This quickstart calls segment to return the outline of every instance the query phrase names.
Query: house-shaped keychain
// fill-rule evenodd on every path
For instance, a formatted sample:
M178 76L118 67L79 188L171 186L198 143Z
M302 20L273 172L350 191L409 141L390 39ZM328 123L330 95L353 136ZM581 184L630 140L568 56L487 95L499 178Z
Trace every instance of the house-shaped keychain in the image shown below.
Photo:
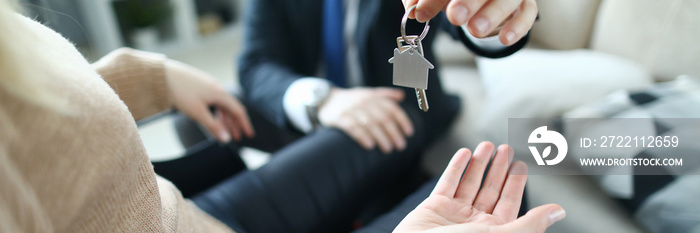
M395 48L393 57L389 59L389 63L393 63L393 84L395 85L413 88L423 89L427 89L428 83L428 75L429 69L434 69L434 66L426 59L414 48L401 51L397 48Z

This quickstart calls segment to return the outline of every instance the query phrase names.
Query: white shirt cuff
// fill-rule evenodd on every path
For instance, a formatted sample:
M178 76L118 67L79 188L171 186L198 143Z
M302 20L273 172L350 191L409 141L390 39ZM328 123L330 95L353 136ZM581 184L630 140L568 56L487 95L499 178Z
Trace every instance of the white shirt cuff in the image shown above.
M492 52L499 51L506 48L507 46L502 43L497 35L489 37L482 38L478 38L474 36L470 33L468 29L467 24L461 26L461 28L469 40L475 45L479 47L483 50L488 52Z
M297 80L292 83L285 92L283 99L283 107L288 120L291 122L292 126L305 133L313 132L313 126L308 116L305 104L310 102L310 98L313 98L312 94L313 90L323 85L330 85L330 83L325 79L313 77L306 77Z

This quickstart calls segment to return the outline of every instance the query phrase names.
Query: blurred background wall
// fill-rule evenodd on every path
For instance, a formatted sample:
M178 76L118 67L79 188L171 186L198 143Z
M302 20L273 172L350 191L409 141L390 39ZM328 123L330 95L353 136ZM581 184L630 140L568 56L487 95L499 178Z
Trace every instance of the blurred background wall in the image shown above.
M20 0L27 13L60 33L74 43L89 60L94 60L114 49L125 46L168 54L179 53L185 50L203 46L207 41L235 37L237 33L237 24L242 6L244 1L236 0L62 0L56 1L34 0Z

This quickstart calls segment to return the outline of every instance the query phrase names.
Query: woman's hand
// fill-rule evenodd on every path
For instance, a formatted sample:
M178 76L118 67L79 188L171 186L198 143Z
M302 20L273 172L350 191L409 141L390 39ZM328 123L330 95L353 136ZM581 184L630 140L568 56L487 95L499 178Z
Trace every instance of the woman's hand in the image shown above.
M413 5L417 4L415 11L408 16L414 18L421 22L424 22L434 17L440 11L445 11L448 19L452 24L459 26L467 24L471 34L479 38L495 35L499 35L500 41L505 45L511 45L515 43L528 33L536 18L538 13L538 8L535 0L403 0L405 9Z
M473 157L468 149L461 149L454 155L430 196L404 218L394 231L395 233L419 232L544 232L549 226L565 217L565 212L560 206L553 204L544 205L531 210L524 216L517 218L518 213L527 177L527 166L522 162L516 162L509 166L509 162L512 158L512 149L506 145L500 145L493 159L489 172L481 188L482 177L493 152L495 146L488 142L482 142L476 149Z
M173 60L168 60L166 63L166 75L171 94L173 95L174 104L177 109L205 127L221 142L228 142L232 139L238 141L244 135L249 138L254 137L254 132L245 108L241 103L222 88L213 77L195 68ZM216 118L209 109L210 105L216 107Z

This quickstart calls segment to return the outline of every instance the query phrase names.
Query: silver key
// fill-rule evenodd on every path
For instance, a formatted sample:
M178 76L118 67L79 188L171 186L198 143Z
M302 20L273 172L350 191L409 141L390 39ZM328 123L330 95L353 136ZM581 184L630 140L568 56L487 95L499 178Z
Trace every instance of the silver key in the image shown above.
M427 89L428 81L428 70L435 68L428 60L423 57L423 48L418 36L407 36L406 39L410 40L413 44L404 42L404 37L398 37L397 42L398 46L394 51L394 56L388 62L393 64L393 84L395 85L414 88L416 95L418 104L420 109L427 112L429 108L425 91Z
M418 36L406 36L405 28L409 13L415 9L417 5L413 5L406 10L401 22L401 36L397 38L397 47L394 51L394 55L388 62L393 64L393 84L395 85L414 88L420 110L427 112L429 108L426 93L428 82L428 75L429 69L434 69L434 67L424 56L423 49L421 41L425 38L429 30L429 21L426 22L422 33Z

